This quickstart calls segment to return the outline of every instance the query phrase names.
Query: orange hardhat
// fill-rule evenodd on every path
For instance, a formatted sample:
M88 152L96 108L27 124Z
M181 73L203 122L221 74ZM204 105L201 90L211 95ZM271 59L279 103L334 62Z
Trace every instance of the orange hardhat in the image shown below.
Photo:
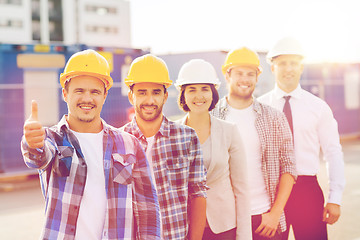
M171 87L172 82L169 77L168 69L165 62L161 59L151 54L147 54L142 56L135 59L131 64L128 75L125 79L125 84L129 87L134 84L139 83L156 83L164 85L167 89L170 85Z
M254 67L257 71L257 75L259 75L262 71L262 69L260 65L260 61L257 53L245 47L235 49L229 52L226 57L224 65L222 67L222 71L224 75L229 69L230 69L237 66L243 66Z
M60 76L60 83L63 88L65 87L65 82L69 80L74 77L84 75L92 76L100 79L105 85L107 91L113 86L113 80L110 75L110 68L108 63L106 59L94 50L89 49L82 51L78 52L72 55L65 66L64 71Z

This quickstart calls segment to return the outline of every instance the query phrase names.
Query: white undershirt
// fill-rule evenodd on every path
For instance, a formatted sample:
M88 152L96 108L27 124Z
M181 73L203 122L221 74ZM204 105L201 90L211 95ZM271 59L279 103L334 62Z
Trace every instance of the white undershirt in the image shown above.
M146 157L148 161L150 166L151 172L153 179L155 179L154 176L153 166L152 157L152 149L154 144L155 138L155 136L150 137L146 138L147 144L146 153Z
M147 144L146 152L145 152L147 160L148 160L151 172L151 174L155 184L156 186L156 182L154 174L153 163L152 158L153 146L155 142L155 134L154 136L146 138ZM160 223L161 229L160 227L161 236L163 233L162 223L162 219L160 216ZM157 187L155 186L155 188L157 192ZM161 216L161 213L160 214Z
M72 131L78 139L87 167L87 173L85 186L83 196L81 201L77 223L75 239L92 239L96 240L101 239L106 214L107 198L105 188L105 182L103 162L103 131L96 133L80 133ZM74 153L73 160L79 161L78 160L76 153Z
M243 142L245 145L245 151L247 162L250 187L251 210L251 214L254 215L261 214L268 211L270 208L270 199L266 189L264 178L261 168L261 147L259 138L258 133L255 126L255 121L256 117L253 108L253 104L249 107L244 109L236 109L229 106L227 115L226 120L235 123L240 131Z
M203 163L206 169L210 169L209 168L211 161L211 135L209 135L209 136L203 144L201 144L201 148L203 153Z

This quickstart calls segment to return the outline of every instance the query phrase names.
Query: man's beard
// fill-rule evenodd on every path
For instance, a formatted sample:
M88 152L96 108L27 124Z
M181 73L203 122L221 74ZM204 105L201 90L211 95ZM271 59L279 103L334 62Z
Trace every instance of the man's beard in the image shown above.
M86 118L88 119L79 117L78 118L79 121L88 123L93 121L95 118L96 117L90 118Z
M140 107L136 107L136 111L138 114L138 116L142 119L146 121L153 121L159 117L162 113L163 104L160 107L156 105L147 105L141 104ZM142 107L147 107L145 106L151 107L155 107L155 113L153 115L149 116L145 114L143 114L142 109Z

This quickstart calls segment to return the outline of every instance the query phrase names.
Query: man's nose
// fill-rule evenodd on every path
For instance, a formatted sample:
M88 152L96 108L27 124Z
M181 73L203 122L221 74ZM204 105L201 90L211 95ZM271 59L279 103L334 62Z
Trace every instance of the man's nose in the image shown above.
M155 99L153 95L151 94L149 94L146 99L146 103L149 105L153 104L155 101Z
M85 101L92 101L91 93L89 91L85 91L82 96L82 100Z

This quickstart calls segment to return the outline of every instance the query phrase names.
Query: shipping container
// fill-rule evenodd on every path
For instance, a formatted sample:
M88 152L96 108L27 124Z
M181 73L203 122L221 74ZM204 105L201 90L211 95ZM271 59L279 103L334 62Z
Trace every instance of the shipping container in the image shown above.
M62 97L61 87L59 83L59 77L62 72L66 62L73 53L90 48L95 50L105 57L109 62L111 69L111 75L114 81L114 85L110 90L103 108L101 116L108 123L116 127L120 127L129 121L132 108L128 100L127 95L128 88L124 84L123 80L127 73L130 65L133 59L149 52L144 49L100 47L81 45L38 45L28 44L24 45L8 44L0 44L0 156L0 172L20 171L26 169L20 150L20 141L22 136L24 121L29 117L32 99L37 100L39 107L39 119L44 126L51 126L57 123L64 114L67 113L67 106Z

